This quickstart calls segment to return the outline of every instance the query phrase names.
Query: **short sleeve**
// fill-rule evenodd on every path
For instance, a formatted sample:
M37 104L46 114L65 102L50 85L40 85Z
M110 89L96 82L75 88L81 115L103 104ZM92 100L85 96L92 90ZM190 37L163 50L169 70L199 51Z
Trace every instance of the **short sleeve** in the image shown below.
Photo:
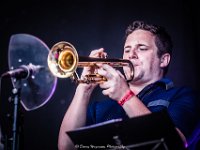
M176 127L180 129L181 131L185 136L187 138L191 135L193 131L199 120L199 103L196 95L192 89L188 88L180 88L178 92L174 98L172 100L168 108L168 111L169 115L172 119Z

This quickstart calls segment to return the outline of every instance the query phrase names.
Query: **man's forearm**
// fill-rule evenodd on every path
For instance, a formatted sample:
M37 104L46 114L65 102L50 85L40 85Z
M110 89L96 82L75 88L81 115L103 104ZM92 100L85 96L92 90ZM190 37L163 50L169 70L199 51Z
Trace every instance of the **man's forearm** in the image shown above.
M133 97L123 105L123 107L125 111L130 118L139 116L151 113L151 112L139 99L135 96Z
M72 149L73 145L73 144L70 139L66 133L66 131L69 131L85 125L86 121L86 116L87 108L89 101L91 93L91 91L89 90L84 90L86 89L82 86L78 86L76 90L76 92L72 101L63 119L60 129L58 142L58 146L59 150L70 149L68 148Z

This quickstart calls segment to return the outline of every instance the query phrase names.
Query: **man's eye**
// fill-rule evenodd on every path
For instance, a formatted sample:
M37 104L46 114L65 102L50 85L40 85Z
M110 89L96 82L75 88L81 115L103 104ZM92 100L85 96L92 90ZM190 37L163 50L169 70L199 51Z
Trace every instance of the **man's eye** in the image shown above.
M149 49L145 47L144 47L140 47L139 50L141 51L145 51Z
M129 53L131 51L127 49L128 50L124 50L125 53Z

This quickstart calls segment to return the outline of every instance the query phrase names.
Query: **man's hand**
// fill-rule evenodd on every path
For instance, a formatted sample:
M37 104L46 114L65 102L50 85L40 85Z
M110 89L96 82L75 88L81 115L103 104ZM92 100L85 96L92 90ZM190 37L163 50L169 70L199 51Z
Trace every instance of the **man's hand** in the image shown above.
M91 51L90 55L89 56L89 57L98 58L105 58L107 57L107 53L105 52L103 48L102 48L95 50ZM99 70L95 67L91 67L87 66L89 67L84 67L83 71L81 75L81 79L82 79L84 80L86 75L93 74L99 72L96 70ZM92 83L88 84L80 84L82 85L89 90L90 89L92 90L99 84L95 83Z
M111 66L107 65L108 64L103 64L102 67L101 65L99 70L98 68L98 73L103 76L108 80L106 81L101 83L100 86L103 90L104 89L102 92L103 94L108 96L114 100L118 100L117 101L121 100L124 95L130 90L125 78L124 77L121 72L117 70Z

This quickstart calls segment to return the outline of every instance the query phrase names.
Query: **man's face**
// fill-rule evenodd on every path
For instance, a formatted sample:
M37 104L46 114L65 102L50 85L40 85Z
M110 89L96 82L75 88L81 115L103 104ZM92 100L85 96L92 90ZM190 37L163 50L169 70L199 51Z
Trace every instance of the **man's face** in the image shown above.
M129 60L133 63L134 67L134 78L132 82L132 83L137 84L145 83L151 81L155 81L159 79L161 75L160 59L158 57L157 52L157 48L155 44L155 39L154 35L150 32L143 30L136 30L127 37L124 47L124 51L123 58ZM124 66L124 70L126 77L130 77L130 69Z

